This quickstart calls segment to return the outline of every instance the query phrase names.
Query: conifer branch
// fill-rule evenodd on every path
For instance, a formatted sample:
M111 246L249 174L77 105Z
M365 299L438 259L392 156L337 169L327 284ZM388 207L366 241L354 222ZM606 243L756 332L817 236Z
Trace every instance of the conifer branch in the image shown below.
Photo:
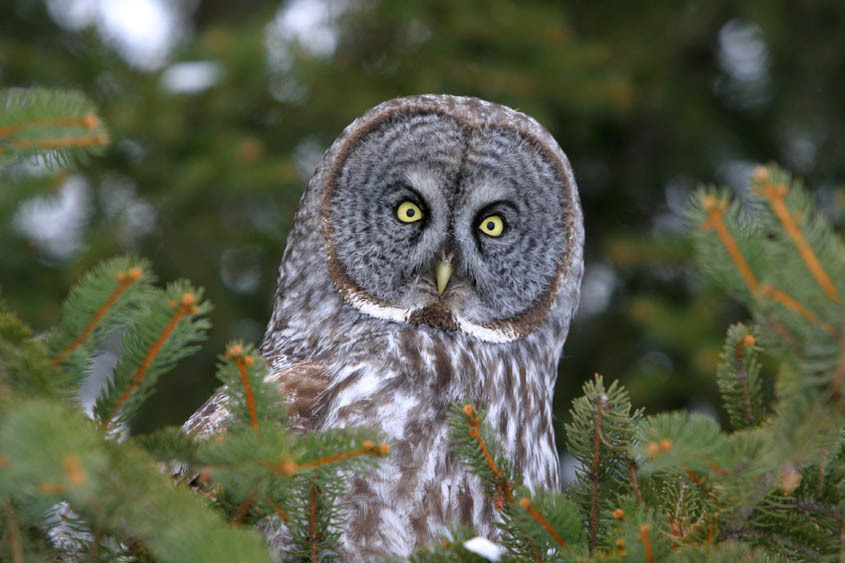
M554 539L562 548L566 548L567 544L545 519L542 515L532 504L530 499L526 497L522 497L519 502L520 506L528 512Z
M116 276L117 286L108 297L101 307L95 313L88 325L84 327L79 336L53 357L52 362L58 364L66 360L70 352L87 341L96 327L102 320L106 314L114 305L122 294L134 283L142 277L143 273L142 269L136 266L124 271L119 271Z
M818 469L818 478L817 487L816 494L817 492L817 497L821 498L824 488L826 471L829 453L826 449L822 454Z
M91 113L82 116L64 117L58 117L51 119L40 119L22 123L12 124L0 127L0 138L7 137L16 134L21 131L28 128L72 127L78 127L86 129L94 129L100 126L101 122L97 116Z
M254 363L254 357L245 354L242 346L236 344L228 348L225 355L226 359L230 360L237 366L240 376L241 383L244 389L248 409L250 418L250 423L254 431L258 431L259 427L258 418L252 386L249 381L246 366Z
M771 327L792 350L796 355L800 353L801 349L795 337L779 320L772 318L765 319Z
M757 530L746 529L742 529L731 533L728 536L738 539L760 541L768 540L801 552L807 560L814 561L818 561L822 559L821 554L811 547L798 542L790 538L774 532L769 531L765 533Z
M96 563L99 554L103 533L103 529L98 527L95 531L90 549L88 555L88 563Z
M741 342L737 342L735 349L735 353L736 377L739 382L741 390L741 399L745 414L746 422L750 425L754 423L754 418L748 390L748 375L745 370L743 356L746 347L750 347L754 345L754 337L748 334Z
M673 539L680 543L685 543L690 541L690 537L703 527L707 532L707 536L704 542L706 545L710 545L715 537L716 531L713 525L702 518L690 526L686 533L681 536L673 536Z
M286 513L276 504L266 497L262 497L262 501L269 505L274 511L281 519L284 523L288 524L288 517Z
M209 464L205 466L206 470L222 467L236 467L251 464L266 468L285 476L291 476L304 471L335 463L339 463L350 459L365 456L385 457L389 452L389 445L383 442L377 446L370 440L365 440L361 448L353 451L339 453L302 463L297 463L291 460L287 460L280 462L270 462L260 459L246 459L236 463L228 464Z
M493 474L502 493L509 504L514 504L513 494L506 478L496 464L482 436L481 430L477 414L473 406L468 404L463 407L463 412L470 426L468 433L477 443L485 458L490 469Z
M38 149L50 150L75 148L106 147L109 143L109 136L105 133L99 133L94 135L80 136L76 137L72 136L67 136L54 138L33 140L26 140L22 139L11 141L9 145L19 150ZM0 155L5 151L0 146Z
M361 449L350 452L343 452L339 454L328 456L315 460L301 464L296 465L295 472L303 470L311 469L325 465L345 461L352 458L369 455L380 457L386 456L389 452L389 446L385 443L381 443L377 449L371 440L365 440L362 445Z
M590 532L590 552L592 555L598 544L599 510L599 486L601 463L601 434L602 420L605 406L602 395L598 394L596 397L596 406L594 416L592 465L589 477L590 481L591 491Z
M843 385L845 385L845 332L844 330L840 338L840 350L831 387L833 395L837 398L840 405L841 410L844 397L843 394Z
M683 511L683 502L688 486L686 482L681 482L677 500L676 500L673 512L668 514L670 527L671 528L670 535L682 541L684 536L686 536L685 519Z
M695 472L682 462L678 462L681 468L693 482L697 486L713 501L717 500L715 493L708 487L702 478L698 476ZM716 471L713 472L724 474L723 470L711 462L710 466Z
M725 409L729 414L731 423L736 430L759 425L765 417L763 406L763 394L759 374L760 366L757 360L756 338L753 330L742 323L729 326L717 370L717 383Z
M702 201L702 206L708 214L708 218L702 225L705 230L713 229L717 234L719 238L752 295L761 294L766 296L803 317L807 320L821 326L821 328L830 334L837 335L837 330L828 323L821 321L817 315L786 293L767 284L760 285L751 268L742 253L736 241L727 228L723 219L723 214L727 207L726 202L719 200L711 195L705 195Z
M768 170L764 167L759 167L753 172L753 177L758 186L758 191L766 198L774 213L794 243L802 259L812 275L828 297L834 302L841 303L841 298L834 284L822 266L818 258L801 231L784 200L789 188L783 183L771 184Z
M360 449L350 452L343 452L300 464L293 464L293 466L283 464L282 474L291 475L307 469L312 469L333 463L337 463L350 459L367 455L382 457L386 456L390 450L390 446L383 442L377 447L369 440L365 440Z
M12 507L11 503L6 502L5 507L5 513L10 546L11 546L12 556L13 563L24 563L25 561L23 548L19 526Z
M309 540L311 556L311 563L319 563L319 554L321 550L319 543L319 528L317 518L317 513L318 509L317 502L317 486L312 482L309 487L309 514L308 518L309 530Z
M833 336L839 335L837 329L828 323L823 321L812 311L784 292L772 287L767 284L763 284L760 288L761 293L801 316L811 323L818 324L824 331Z
M648 563L654 563L654 558L650 536L650 532L651 528L648 523L642 523L639 528L639 536L644 548L646 561Z
M233 523L241 523L243 518L248 511L253 499L258 491L258 484L255 485L240 505L233 515L230 521Z
M704 230L714 229L719 238L741 275L747 286L752 293L756 292L758 284L757 280L733 237L728 230L723 219L723 214L727 207L726 202L716 199L713 195L708 195L703 198L702 204L705 210L708 214L708 218L703 225Z
M81 93L73 91L49 90L38 88L9 88L0 90L0 108L4 109L0 115L0 156L33 153L49 165L67 166L72 155L84 156L86 152L103 148L109 144L109 136L101 120L96 116L93 104Z
M642 504L643 500L638 481L637 474L637 465L634 460L629 458L627 461L627 465L631 482L632 487L638 504Z
M182 295L180 304L178 309L171 319L170 323L164 329L158 339L154 342L130 383L129 387L114 405L110 413L103 421L103 426L107 426L121 408L135 391L141 383L146 372L173 331L182 319L182 318L191 313L197 312L198 308L195 304L196 296L189 292ZM172 303L170 306L175 307L177 303Z
M831 506L812 498L796 498L792 499L788 499L798 510L812 517L813 513L819 513L824 514L838 521L841 521L843 516L841 509L837 506Z

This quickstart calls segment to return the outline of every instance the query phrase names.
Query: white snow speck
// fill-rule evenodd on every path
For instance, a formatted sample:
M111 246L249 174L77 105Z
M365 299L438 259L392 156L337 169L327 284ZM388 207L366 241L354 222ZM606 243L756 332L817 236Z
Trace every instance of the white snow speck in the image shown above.
M502 548L488 539L483 537L478 536L465 541L463 545L466 549L491 561L499 561L503 550Z

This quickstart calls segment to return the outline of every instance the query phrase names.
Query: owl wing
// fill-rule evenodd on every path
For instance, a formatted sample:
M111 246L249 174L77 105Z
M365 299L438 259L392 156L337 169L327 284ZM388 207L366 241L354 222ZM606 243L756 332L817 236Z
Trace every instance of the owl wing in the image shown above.
M315 428L314 408L321 393L329 381L325 364L312 361L301 361L278 370L269 375L267 379L277 383L288 410L291 430L304 431ZM225 403L225 396L221 391L213 395L184 423L182 428L185 433L201 438L221 433L230 415Z
M303 361L277 371L269 376L271 380L278 382L288 409L290 429L297 431L313 430L317 424L315 409L320 395L327 386L329 381L326 365L318 362Z

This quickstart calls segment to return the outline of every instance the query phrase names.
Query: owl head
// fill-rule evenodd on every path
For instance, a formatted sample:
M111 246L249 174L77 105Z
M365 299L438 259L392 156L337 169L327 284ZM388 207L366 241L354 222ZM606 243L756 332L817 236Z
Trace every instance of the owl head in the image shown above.
M320 227L331 280L347 304L369 316L412 325L427 325L443 331L458 331L484 341L507 342L526 337L544 321L564 288L577 287L581 274L583 234L581 212L575 183L568 161L551 135L530 117L506 107L473 98L438 95L427 95L395 99L376 106L350 125L328 151L308 189L320 195Z

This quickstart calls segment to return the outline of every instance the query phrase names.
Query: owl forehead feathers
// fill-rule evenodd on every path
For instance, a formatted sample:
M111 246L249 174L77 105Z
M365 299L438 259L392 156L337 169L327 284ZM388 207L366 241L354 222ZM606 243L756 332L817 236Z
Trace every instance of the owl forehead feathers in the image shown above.
M445 330L459 330L484 341L505 342L522 338L534 331L549 315L568 276L580 276L583 233L577 191L567 158L550 134L532 118L509 108L473 98L438 95L394 99L376 106L349 126L325 155L308 190L317 190L321 205L320 227L332 282L348 304L369 316L405 323L426 324ZM421 298L420 287L433 284L427 264L454 248L456 274L445 298ZM483 214L501 217L508 234L498 239L480 235L477 230ZM409 200L418 205L424 220L409 226L395 221L396 206Z

